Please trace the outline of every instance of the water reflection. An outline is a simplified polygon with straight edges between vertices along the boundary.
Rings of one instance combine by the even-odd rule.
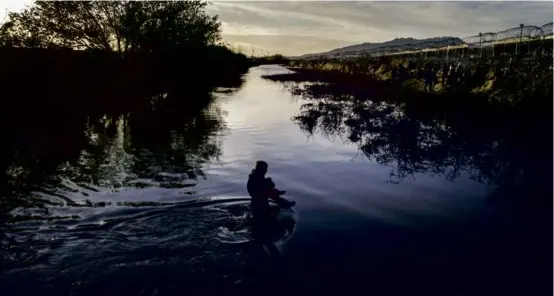
[[[468,175],[498,184],[550,184],[543,169],[547,161],[536,161],[552,146],[540,145],[546,131],[532,132],[537,121],[505,115],[490,119],[490,110],[477,113],[464,105],[443,104],[440,100],[409,102],[360,98],[333,93],[309,97],[299,88],[302,100],[293,97],[279,84],[263,80],[260,75],[286,72],[282,67],[256,67],[245,77],[246,83],[240,90],[226,89],[214,104],[210,98],[195,106],[168,94],[159,95],[152,102],[120,112],[81,115],[51,111],[52,120],[20,121],[11,137],[15,153],[0,159],[9,169],[10,194],[3,194],[0,228],[1,285],[9,295],[41,293],[65,295],[163,295],[235,292],[239,286],[255,289],[257,294],[303,288],[309,293],[370,284],[390,293],[390,287],[402,280],[410,290],[416,285],[441,289],[467,283],[468,289],[481,288],[482,280],[497,275],[486,287],[496,291],[508,279],[548,275],[543,255],[551,242],[550,232],[535,227],[549,223],[529,223],[539,211],[514,222],[511,216],[505,218],[483,203],[489,187],[466,179]],[[254,159],[268,159],[272,178],[296,201],[301,223],[296,230],[296,212],[282,212],[281,228],[272,236],[278,249],[272,254],[252,239],[245,181]],[[533,198],[535,190],[509,190],[505,192]],[[345,143],[327,140],[318,134],[343,139]],[[390,167],[368,163],[367,157]],[[384,183],[391,166],[390,181],[398,184]],[[310,142],[298,127],[313,136]],[[518,255],[523,253],[536,254],[533,258]],[[519,281],[527,290],[529,281]],[[358,150],[359,161],[351,161]],[[424,174],[440,174],[434,179]],[[513,264],[514,258],[526,264]]]
[[[0,179],[0,250],[3,275],[0,279],[3,289],[21,294],[31,294],[45,289],[59,294],[104,293],[108,286],[111,294],[170,294],[184,287],[200,287],[204,290],[226,290],[243,277],[242,268],[247,263],[248,245],[255,243],[250,231],[249,198],[222,198],[200,195],[196,187],[207,178],[204,169],[207,163],[217,161],[221,154],[221,136],[227,132],[223,111],[215,104],[213,95],[201,90],[190,89],[156,95],[150,100],[123,99],[127,106],[119,101],[84,101],[87,107],[77,108],[73,102],[63,108],[63,101],[71,96],[61,89],[61,105],[48,105],[48,109],[30,112],[24,121],[23,103],[14,108],[11,115],[3,118],[7,123],[0,128],[0,137],[6,139],[8,151],[0,155],[1,172]],[[276,244],[285,241],[294,230],[295,213],[283,214],[281,228],[273,236]],[[230,88],[233,92],[243,81],[239,79]],[[142,284],[131,287],[131,279],[134,283],[145,277]],[[35,98],[23,98],[31,103]]]
[[[417,174],[440,175],[452,181],[461,176],[469,177],[480,182],[486,182],[505,187],[516,186],[525,182],[525,186],[546,188],[537,180],[544,180],[549,172],[539,165],[547,154],[538,153],[547,143],[542,141],[544,135],[535,136],[537,121],[525,117],[521,118],[500,108],[472,101],[469,97],[465,103],[445,102],[439,99],[415,102],[409,100],[393,101],[377,97],[373,100],[336,91],[332,86],[317,84],[306,84],[289,87],[293,93],[303,98],[303,103],[298,114],[291,119],[304,131],[310,135],[318,133],[330,138],[340,138],[345,141],[357,145],[360,154],[380,164],[391,167],[390,182],[398,183],[408,177],[415,178]],[[534,155],[527,146],[532,143]],[[490,116],[492,110],[495,118]]]
[[[191,194],[196,181],[204,176],[200,166],[205,162],[218,157],[220,153],[220,146],[217,135],[225,129],[220,110],[214,107],[198,111],[194,114],[171,117],[162,111],[137,114],[121,115],[115,118],[104,117],[96,119],[90,118],[83,125],[81,130],[76,128],[59,135],[45,139],[43,143],[33,143],[24,147],[18,147],[18,151],[9,162],[7,173],[7,185],[19,196],[13,201],[22,206],[26,200],[37,206],[37,201],[41,200],[44,204],[69,205],[79,204],[89,196],[130,190],[134,188],[157,187],[172,189],[180,189],[179,194]],[[39,139],[59,131],[54,127],[55,131],[41,129],[37,135],[34,130],[20,136],[28,139]],[[94,202],[103,201],[101,197],[95,196]],[[67,126],[76,124],[68,121]],[[117,200],[122,203],[128,200]]]

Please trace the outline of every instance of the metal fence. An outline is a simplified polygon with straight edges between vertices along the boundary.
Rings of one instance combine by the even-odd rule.
[[[494,32],[480,33],[477,35],[461,38],[462,42],[470,47],[474,47],[491,46],[499,43],[508,42],[518,42],[539,40],[553,35],[553,23],[551,22],[540,27],[536,26],[528,26],[521,24],[520,26],[498,32]]]
[[[476,35],[460,38],[453,37],[437,38],[433,40],[411,44],[406,44],[395,46],[380,47],[365,51],[364,50],[358,51],[342,52],[326,56],[333,58],[354,58],[367,53],[373,56],[400,55],[405,54],[422,53],[432,51],[446,51],[460,49],[468,49],[493,47],[497,45],[515,44],[514,49],[516,54],[521,51],[521,43],[528,43],[552,38],[553,34],[553,23],[552,22],[539,26],[527,25],[521,24],[520,26],[497,32],[480,33]],[[322,55],[314,55],[307,59],[319,58]]]
[[[381,51],[376,55],[390,55],[406,53],[414,53],[432,51],[446,51],[466,48],[471,49],[482,48],[493,48],[498,45],[516,44],[513,47],[515,55],[523,52],[521,45],[524,43],[530,44],[534,42],[548,39],[552,39],[553,33],[553,23],[551,22],[540,26],[527,25],[521,24],[520,26],[497,32],[488,32],[462,38],[446,38],[438,42],[424,42],[416,45],[417,48],[391,49]]]

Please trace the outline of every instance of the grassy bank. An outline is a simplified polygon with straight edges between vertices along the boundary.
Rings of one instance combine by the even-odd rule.
[[[393,96],[397,93],[405,95],[429,96],[416,93],[424,92],[425,81],[424,77],[430,69],[433,80],[433,91],[440,94],[453,93],[457,96],[464,95],[482,95],[488,99],[506,103],[515,104],[521,102],[527,98],[546,97],[551,96],[552,86],[552,60],[550,56],[520,57],[501,56],[496,58],[484,59],[470,59],[451,62],[434,59],[417,59],[401,57],[384,57],[376,58],[366,57],[353,60],[338,60],[328,59],[291,61],[287,66],[296,73],[275,76],[270,79],[284,81],[302,81],[323,82],[338,85],[357,93],[366,91],[368,94],[379,93],[385,96]]]

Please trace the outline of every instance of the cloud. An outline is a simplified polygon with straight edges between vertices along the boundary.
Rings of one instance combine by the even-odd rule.
[[[493,32],[515,27],[522,23],[539,26],[552,21],[553,1],[499,2],[490,1],[484,2],[469,1],[449,2],[423,2],[319,1],[216,1],[208,6],[208,12],[219,15],[222,25],[223,38],[230,43],[247,47],[253,47],[274,53],[278,52],[289,55],[297,55],[306,53],[326,51],[338,47],[366,42],[380,42],[400,37],[423,38],[441,36],[450,36],[463,37],[483,32]],[[32,0],[0,0],[0,14],[6,9],[17,12]]]
[[[223,1],[215,2],[209,6],[209,12],[219,15],[223,23],[223,36],[230,43],[238,40],[285,54],[301,54],[316,51],[324,51],[340,46],[366,42],[380,42],[399,37],[423,38],[441,36],[452,36],[463,37],[484,32],[493,32],[517,26],[521,23],[540,25],[552,21],[553,2],[354,2],[336,1],[332,2],[290,1],[268,1],[252,2]]]

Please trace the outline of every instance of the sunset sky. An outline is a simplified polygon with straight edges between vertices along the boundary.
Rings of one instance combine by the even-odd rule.
[[[423,38],[427,37],[448,36],[464,37],[482,32],[492,32],[515,27],[521,23],[540,26],[553,20],[553,2],[477,2],[473,1],[455,2],[405,2],[297,1],[212,1],[208,8],[209,13],[219,15],[222,23],[222,30],[225,41],[234,46],[239,46],[249,55],[254,48],[255,54],[268,53],[281,53],[287,55],[297,55],[325,51],[343,46],[366,42],[379,42],[401,37]],[[0,10],[20,10],[30,0],[0,0]]]
[[[273,53],[292,55],[325,51],[343,46],[366,42],[377,42],[390,40],[399,37],[410,37],[419,38],[443,36],[465,37],[483,32],[497,31],[515,27],[522,23],[539,26],[552,21],[553,2],[397,2],[305,1],[244,1],[213,2],[208,12],[218,14],[223,24],[223,33],[226,41],[233,44],[240,44],[247,48],[253,47]]]

